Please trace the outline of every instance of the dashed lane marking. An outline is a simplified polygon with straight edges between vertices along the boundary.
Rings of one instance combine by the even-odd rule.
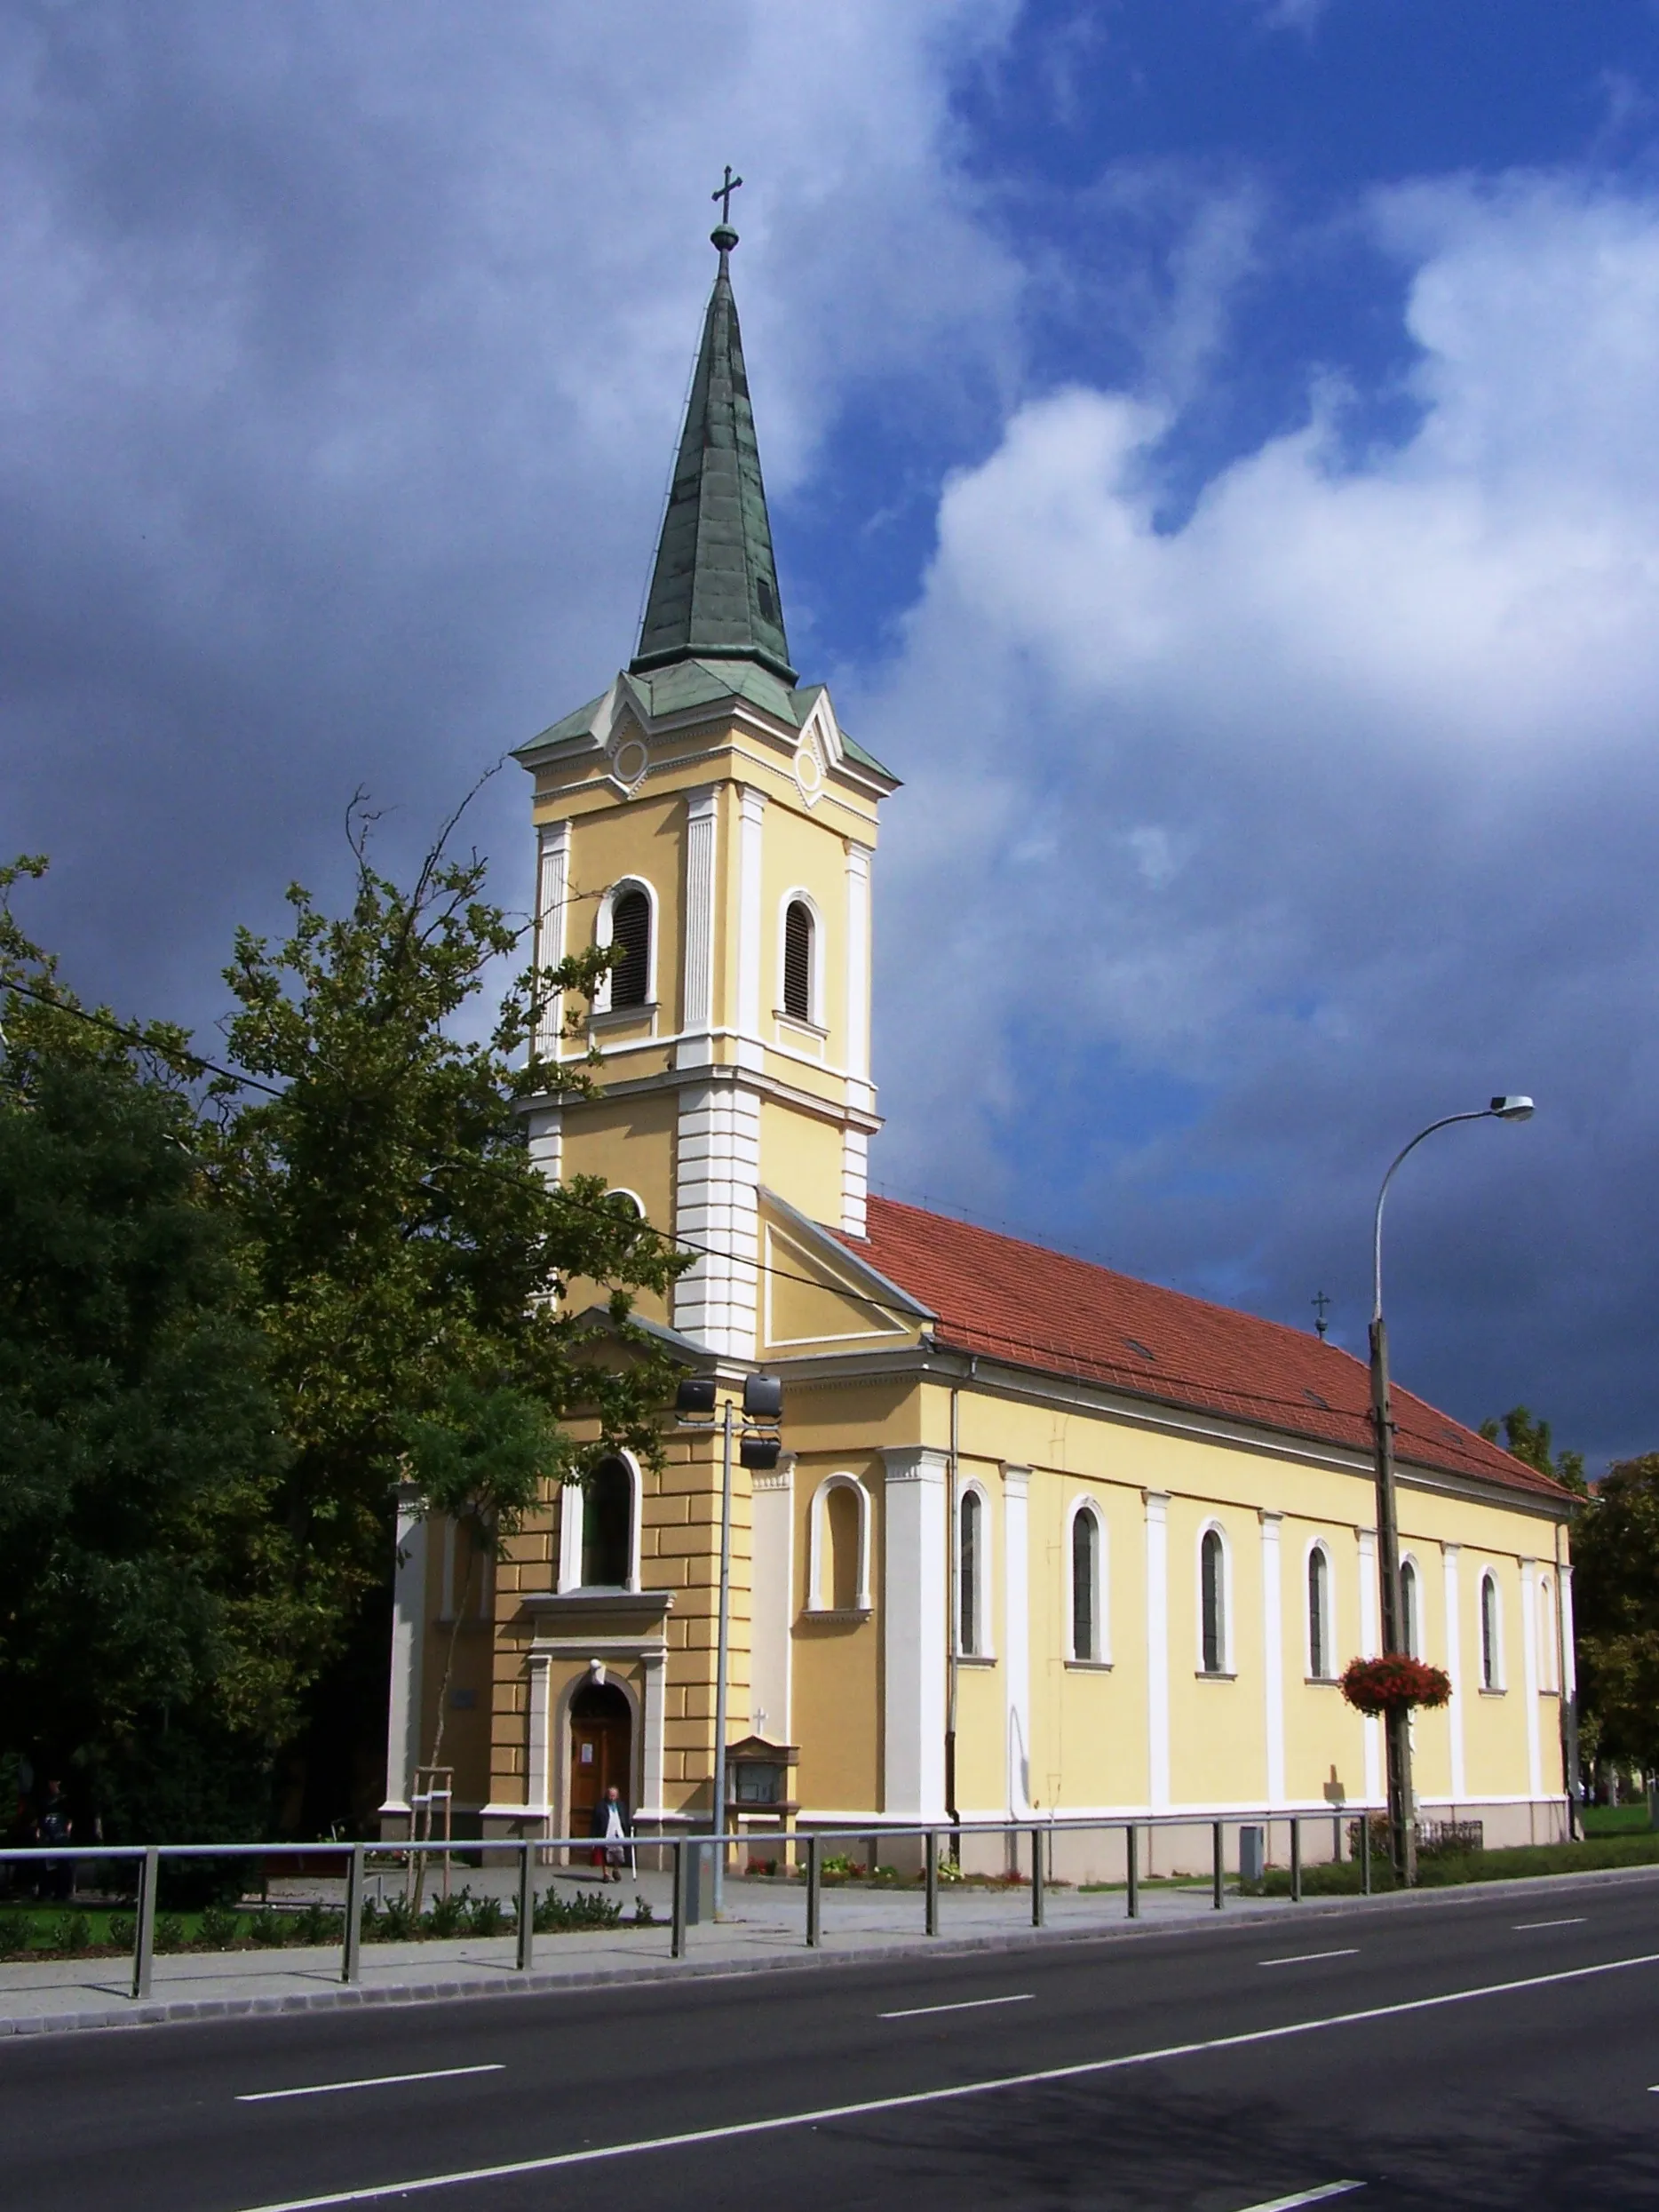
[[[1034,2001],[1035,1993],[1023,1993],[1016,1994],[1002,1995],[971,2001],[964,2001],[886,2012],[877,2016],[881,2020],[897,2020]]]
[[[235,2102],[253,2104],[365,2089],[385,2086],[473,2075],[504,2070],[504,2062],[493,2062],[291,2088],[237,2095]]]

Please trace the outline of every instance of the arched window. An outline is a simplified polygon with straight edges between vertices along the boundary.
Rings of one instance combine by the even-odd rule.
[[[863,1485],[850,1473],[837,1473],[825,1477],[814,1493],[810,1510],[806,1609],[810,1612],[868,1613],[871,1609],[869,1498]]]
[[[1545,1573],[1540,1579],[1538,1593],[1539,1684],[1546,1694],[1558,1694],[1560,1688],[1558,1634],[1553,1587],[1551,1577]]]
[[[826,1502],[826,1525],[829,1572],[825,1578],[829,1604],[835,1611],[852,1611],[858,1605],[861,1538],[859,1501],[853,1489],[840,1484],[831,1491]]]
[[[631,1571],[633,1485],[631,1472],[622,1460],[609,1458],[596,1468],[584,1484],[582,1523],[582,1582],[585,1587],[626,1587]]]
[[[804,900],[790,900],[785,913],[783,959],[783,987],[782,1011],[801,1022],[814,1020],[814,918]]]
[[[1322,1546],[1314,1544],[1307,1556],[1307,1640],[1309,1676],[1318,1680],[1329,1679],[1331,1675],[1330,1573],[1329,1558]]]
[[[1084,1663],[1100,1659],[1103,1649],[1100,1595],[1101,1531],[1094,1508],[1085,1504],[1076,1512],[1071,1526],[1071,1658]]]
[[[1480,1609],[1482,1688],[1491,1691],[1501,1688],[1502,1662],[1498,1593],[1496,1579],[1489,1571],[1481,1575]]]
[[[958,1505],[958,1600],[957,1629],[959,1651],[965,1656],[976,1656],[981,1650],[980,1619],[982,1587],[983,1501],[977,1490],[964,1490]]]
[[[1206,1529],[1202,1539],[1200,1558],[1202,1669],[1205,1674],[1220,1674],[1226,1671],[1227,1639],[1225,1545],[1218,1529]]]
[[[1415,1563],[1408,1559],[1401,1564],[1400,1571],[1401,1618],[1400,1627],[1401,1645],[1405,1653],[1417,1658],[1423,1657],[1420,1590],[1418,1572]]]
[[[635,885],[623,890],[615,899],[610,910],[611,943],[620,950],[620,957],[609,975],[610,991],[609,1001],[612,1009],[645,1006],[649,1000],[651,960],[651,908],[649,897],[643,889]]]

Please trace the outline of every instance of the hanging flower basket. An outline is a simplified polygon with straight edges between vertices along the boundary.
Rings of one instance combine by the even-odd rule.
[[[1345,1701],[1368,1716],[1380,1716],[1420,1707],[1431,1708],[1446,1706],[1451,1695],[1450,1677],[1441,1669],[1408,1655],[1397,1653],[1369,1659],[1356,1659],[1350,1662],[1340,1680]]]

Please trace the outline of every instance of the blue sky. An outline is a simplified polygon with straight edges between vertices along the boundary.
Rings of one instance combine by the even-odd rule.
[[[1342,1341],[1362,1343],[1367,1215],[1381,1166],[1421,1122],[1512,1087],[1539,1095],[1534,1124],[1452,1131],[1413,1161],[1391,1218],[1390,1317],[1403,1375],[1470,1420],[1524,1398],[1596,1460],[1658,1445],[1654,1004],[1659,670],[1659,9],[1575,0],[1131,0],[1077,8],[1004,0],[498,0],[463,16],[433,0],[12,4],[0,5],[4,299],[15,340],[0,394],[0,683],[11,844],[55,856],[31,918],[88,992],[210,1026],[233,925],[278,926],[286,881],[344,884],[343,808],[361,783],[387,808],[387,858],[411,851],[484,765],[599,687],[630,651],[710,261],[707,192],[728,159],[743,173],[736,276],[796,659],[901,776],[877,867],[879,1182],[1303,1325],[1322,1285]],[[509,900],[528,900],[529,843],[520,776],[505,771],[475,813]]]

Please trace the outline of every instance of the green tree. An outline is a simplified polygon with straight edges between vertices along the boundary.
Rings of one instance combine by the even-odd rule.
[[[1659,1770],[1659,1452],[1615,1464],[1597,1484],[1592,1502],[1578,1515],[1574,1535],[1574,1591],[1581,1699],[1586,1713],[1586,1746],[1600,1757],[1635,1763],[1649,1772]]]
[[[589,999],[611,956],[601,952],[518,978],[481,1036],[472,1003],[520,941],[510,918],[485,896],[485,863],[434,849],[406,891],[369,865],[366,816],[353,812],[356,885],[349,911],[329,919],[300,887],[290,889],[294,928],[280,948],[240,932],[227,978],[239,1006],[227,1028],[231,1060],[262,1089],[221,1084],[220,1188],[251,1246],[256,1304],[290,1451],[281,1512],[318,1626],[318,1656],[339,1650],[364,1595],[390,1576],[395,1486],[413,1480],[426,1503],[499,1546],[553,1484],[574,1479],[619,1443],[654,1458],[671,1372],[653,1340],[629,1320],[634,1293],[665,1290],[682,1264],[626,1203],[590,1177],[551,1187],[528,1152],[522,1104],[553,1078],[533,1048],[549,996]],[[594,1302],[625,1354],[595,1357]],[[577,1443],[569,1425],[577,1414],[597,1420],[599,1442]],[[560,1063],[561,1090],[590,1087],[586,1070]]]
[[[271,1511],[284,1475],[261,1337],[249,1321],[234,1228],[205,1177],[193,1103],[175,1070],[185,1056],[179,1033],[157,1026],[133,1041],[80,1007],[12,915],[12,891],[45,864],[30,859],[0,871],[0,1747],[83,1777],[115,1837],[252,1832],[264,1818],[271,1753],[293,1723],[306,1626],[294,1611],[292,1548]]]
[[[1583,1496],[1590,1494],[1582,1453],[1565,1451],[1552,1456],[1552,1429],[1548,1420],[1536,1420],[1528,1407],[1518,1404],[1501,1417],[1481,1421],[1479,1433],[1488,1441],[1500,1443],[1515,1457]]]

